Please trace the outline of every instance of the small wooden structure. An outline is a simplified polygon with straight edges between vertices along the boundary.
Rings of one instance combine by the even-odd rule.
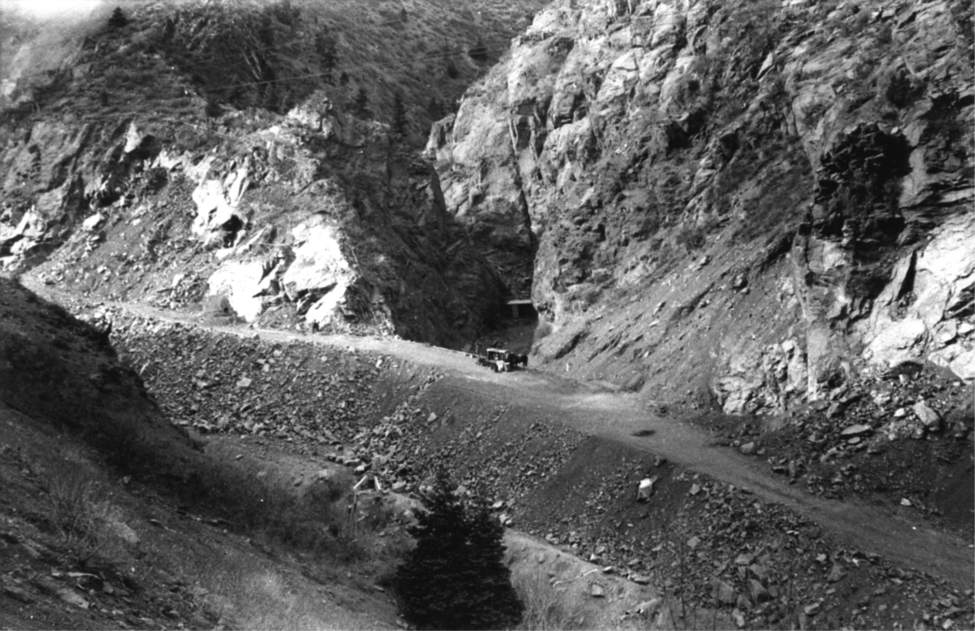
[[[506,301],[506,305],[510,308],[510,317],[515,319],[526,318],[534,318],[538,316],[531,299],[519,299]]]

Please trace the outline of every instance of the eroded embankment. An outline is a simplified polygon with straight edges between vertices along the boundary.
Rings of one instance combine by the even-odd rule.
[[[766,626],[795,620],[800,615],[817,626],[890,626],[924,619],[941,621],[965,615],[961,594],[939,579],[850,546],[826,529],[767,496],[685,468],[651,452],[652,434],[637,446],[612,435],[593,436],[578,430],[613,412],[584,406],[561,407],[552,401],[567,393],[545,391],[536,399],[495,383],[496,375],[464,375],[406,361],[402,352],[392,355],[297,340],[270,342],[258,337],[138,319],[117,319],[113,334],[126,359],[143,369],[149,389],[176,421],[209,432],[265,436],[308,458],[343,462],[360,477],[372,473],[383,487],[411,493],[423,485],[433,466],[445,463],[463,484],[479,488],[493,503],[501,519],[638,581],[660,585],[674,597],[696,605],[717,601],[737,612],[746,623]],[[960,604],[931,611],[931,603],[946,598]],[[508,375],[541,386],[543,375]],[[636,491],[644,479],[651,489],[641,501]],[[418,355],[439,350],[414,346]]]

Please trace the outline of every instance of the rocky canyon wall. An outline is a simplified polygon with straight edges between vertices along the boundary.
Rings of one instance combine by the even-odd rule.
[[[707,0],[560,0],[552,3],[514,43],[508,57],[466,95],[457,114],[435,125],[426,152],[436,161],[448,210],[511,277],[528,284],[541,317],[533,354],[548,369],[612,382],[663,401],[691,401],[735,413],[784,409],[795,401],[820,398],[855,373],[882,371],[904,360],[929,360],[968,380],[975,377],[973,349],[973,112],[972,21],[965,2],[805,2],[801,0],[736,3]]]
[[[288,5],[231,8],[192,2],[179,9],[163,4],[132,8],[125,28],[105,28],[79,45],[77,65],[56,75],[43,91],[23,93],[27,108],[7,110],[0,126],[0,267],[8,272],[28,271],[55,285],[109,299],[144,302],[158,307],[199,309],[205,317],[229,317],[257,324],[386,334],[460,347],[495,317],[508,291],[490,265],[469,245],[466,230],[447,214],[437,172],[415,156],[406,134],[350,106],[351,88],[314,71],[313,43],[327,37],[353,37],[328,30],[317,18]],[[220,64],[237,57],[260,66],[267,76],[223,73]]]

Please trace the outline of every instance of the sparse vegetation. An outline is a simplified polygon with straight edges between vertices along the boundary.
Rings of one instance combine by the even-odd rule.
[[[427,105],[427,112],[431,120],[437,121],[444,116],[444,109],[442,104],[438,98],[435,96],[430,99]]]
[[[320,502],[303,502],[275,479],[274,472],[265,469],[254,472],[225,462],[213,461],[207,468],[206,473],[197,486],[200,496],[219,508],[230,522],[238,528],[284,543],[299,549],[329,554],[346,560],[362,555],[365,551],[355,544],[351,531],[346,526],[340,501],[351,487],[347,479],[317,482],[321,487]]]
[[[316,35],[315,42],[316,51],[318,55],[320,65],[324,74],[324,78],[327,83],[333,83],[333,74],[338,62],[338,56],[335,37],[326,29]]]
[[[882,86],[883,94],[887,101],[898,108],[904,108],[914,102],[923,91],[923,85],[917,81],[902,67],[888,73],[884,79]]]
[[[59,543],[72,562],[81,568],[102,549],[106,542],[105,526],[106,528],[107,507],[98,484],[77,468],[64,463],[63,467],[47,472],[47,494],[43,497],[48,520],[56,535]]]
[[[444,49],[444,71],[449,79],[457,79],[460,75],[460,71],[454,58],[453,50],[448,49]]]
[[[488,512],[482,502],[458,495],[445,470],[439,468],[432,490],[423,500],[425,511],[417,515],[418,523],[410,530],[418,542],[397,572],[393,584],[404,617],[412,624],[424,629],[499,629],[514,626],[521,620],[524,607],[511,583],[510,571],[504,563],[503,527]]]
[[[125,27],[129,22],[128,18],[125,15],[120,7],[116,7],[112,13],[108,21],[109,28],[116,29]]]
[[[531,572],[515,576],[513,583],[518,594],[524,605],[524,615],[518,628],[527,631],[552,631],[585,628],[584,611],[580,601],[567,597],[565,592],[552,585],[551,580],[543,570],[535,567]]]
[[[369,105],[369,95],[364,87],[360,87],[353,101],[353,110],[357,116],[364,118],[371,118],[372,114]]]
[[[476,42],[469,48],[468,53],[469,57],[479,62],[487,62],[489,58],[488,49],[482,38],[479,36]]]
[[[393,113],[391,124],[391,130],[394,135],[402,138],[407,136],[409,123],[402,94],[398,92],[394,94]]]
[[[675,238],[677,244],[684,248],[687,252],[691,253],[702,248],[706,242],[706,232],[702,227],[695,225],[691,225],[683,228],[678,232]]]

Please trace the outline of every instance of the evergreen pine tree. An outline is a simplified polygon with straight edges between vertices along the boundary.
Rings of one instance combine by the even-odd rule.
[[[408,120],[405,105],[402,94],[399,92],[394,93],[393,114],[391,129],[393,134],[402,137],[406,137],[408,130]]]
[[[469,592],[468,619],[465,628],[482,629],[513,628],[521,621],[524,607],[513,587],[509,568],[504,564],[504,528],[497,519],[492,516],[483,501],[479,500],[467,507],[469,565],[473,574]]]
[[[435,96],[432,96],[427,106],[427,112],[431,119],[435,121],[443,117],[443,106],[439,99]]]
[[[204,113],[210,124],[214,124],[216,119],[220,117],[223,113],[223,109],[215,99],[208,99],[204,109]]]
[[[460,72],[453,58],[454,57],[446,57],[445,62],[445,71],[448,77],[452,79],[456,79],[460,74]]]
[[[354,112],[359,116],[366,118],[371,118],[371,113],[368,106],[369,102],[368,94],[364,87],[360,87],[353,102]]]
[[[315,40],[315,45],[325,80],[328,84],[333,84],[333,72],[337,64],[337,52],[336,43],[333,37],[331,37],[327,29],[316,34]]]
[[[116,7],[109,19],[108,23],[109,27],[116,29],[124,27],[128,24],[128,18],[124,14],[120,7]]]
[[[490,629],[512,627],[520,621],[524,608],[511,583],[510,571],[504,564],[503,527],[491,517],[483,503],[465,501],[455,493],[445,471],[439,470],[432,493],[423,499],[425,510],[417,516],[418,524],[410,531],[416,539],[416,546],[398,569],[393,584],[404,618],[421,629]]]
[[[482,38],[479,36],[476,42],[468,51],[468,56],[476,61],[485,62],[489,60],[488,49]]]

